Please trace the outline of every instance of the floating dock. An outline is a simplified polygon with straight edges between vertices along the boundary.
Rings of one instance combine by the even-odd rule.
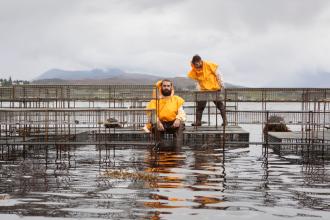
[[[310,133],[310,132],[293,131],[287,132],[269,132],[268,135],[269,146],[278,154],[285,154],[289,153],[300,154],[311,153],[328,154],[330,153],[330,130],[326,130],[320,131]]]
[[[327,143],[330,143],[330,130],[325,130],[327,131],[322,131],[314,132],[313,134],[309,134],[309,132],[294,131],[288,132],[269,132],[268,134],[271,140],[275,142],[280,142],[285,143],[290,142],[309,141],[320,142],[321,140]]]
[[[62,136],[53,132],[48,132],[47,136],[43,133],[36,134],[32,136],[23,138],[24,137],[13,137],[15,136],[0,139],[0,145],[124,145],[147,146],[156,144],[156,141],[153,135],[142,130],[136,130],[128,128],[112,128],[108,129],[102,128],[98,129],[92,128],[86,128],[82,129],[78,129],[74,132],[72,128],[72,134],[69,136]],[[223,127],[215,127],[205,126],[197,127],[187,126],[183,132],[184,144],[192,146],[201,145],[219,145],[223,143],[223,137],[225,134],[225,141],[229,142],[241,142],[246,144],[241,146],[248,146],[247,144],[249,140],[249,133],[240,127],[238,126],[228,126],[224,129]],[[173,138],[173,135],[165,134],[165,138],[169,139]]]

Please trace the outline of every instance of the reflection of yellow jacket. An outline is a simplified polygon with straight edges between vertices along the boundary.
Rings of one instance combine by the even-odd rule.
[[[197,80],[199,84],[201,90],[209,90],[213,91],[220,90],[221,88],[222,83],[221,83],[220,79],[217,78],[216,72],[218,65],[214,63],[207,61],[201,61],[203,62],[203,66],[201,70],[197,70],[192,64],[192,70],[188,73],[188,77],[194,80]]]
[[[184,102],[184,101],[181,97],[175,95],[162,98],[158,100],[152,100],[148,103],[147,108],[148,109],[156,109],[158,106],[158,110],[157,115],[160,121],[164,121],[166,122],[173,121],[177,118],[184,122],[184,118],[178,118],[182,116],[179,113],[180,107],[181,109]]]

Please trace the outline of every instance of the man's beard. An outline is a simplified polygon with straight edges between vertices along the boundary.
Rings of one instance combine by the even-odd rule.
[[[161,91],[163,96],[170,96],[171,94],[171,90],[163,89]]]

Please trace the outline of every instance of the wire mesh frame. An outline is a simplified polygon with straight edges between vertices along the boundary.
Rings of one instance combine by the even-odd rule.
[[[76,100],[88,100],[89,107],[95,107],[95,101],[102,100],[108,101],[109,107],[124,107],[124,102],[131,100],[131,106],[136,107],[142,107],[145,102],[149,100],[148,97],[151,96],[150,86],[144,85],[58,85],[19,85],[12,87],[13,99],[23,101],[19,103],[19,107],[27,108],[28,107],[41,107],[40,103],[43,99],[46,103],[42,106],[49,109],[50,105],[49,101],[55,100],[55,105],[51,106],[57,108],[71,107],[76,108]],[[315,89],[299,88],[295,89],[287,88],[275,88],[277,89],[261,88],[254,89],[248,88],[232,88],[228,89],[225,89],[221,95],[217,92],[194,92],[194,103],[199,100],[211,101],[220,98],[225,102],[234,101],[236,109],[239,102],[261,101],[262,103],[263,110],[266,110],[267,103],[271,101],[294,101],[303,100],[302,104],[304,109],[309,105],[311,100],[320,100],[327,102],[327,94],[329,89]],[[186,91],[181,94],[184,95],[189,99],[192,93]],[[208,103],[208,122],[210,126],[210,106]],[[276,99],[277,96],[283,96],[288,99]],[[294,99],[292,98],[292,94],[296,94]],[[238,125],[238,120],[236,120],[234,124]],[[8,93],[8,87],[4,88]],[[216,128],[218,125],[216,116],[216,118]],[[242,94],[246,95],[242,98]],[[48,91],[49,89],[54,91]]]
[[[88,95],[89,107],[93,109],[95,100],[101,100],[105,97],[99,94],[104,94],[104,90],[108,89],[107,94],[113,94],[108,96],[113,98],[113,107],[122,107],[120,101],[128,100],[128,99],[136,97],[136,95],[130,95],[133,87],[136,90],[142,88],[142,93],[146,97],[150,97],[150,86],[136,86],[126,85],[122,86],[106,85],[97,86],[81,85],[77,85],[40,86],[31,85],[27,86],[18,86],[10,88],[5,88],[7,92],[11,90],[15,97],[24,103],[19,107],[25,107],[29,100],[42,100],[44,97],[38,98],[29,96],[31,90],[39,89],[37,95],[46,94],[48,101],[49,94],[53,93],[45,90],[50,88],[55,88],[56,100],[65,98],[58,103],[56,101],[56,106],[61,108],[66,107],[70,108],[75,107],[75,99],[86,99],[86,93],[80,94],[80,91],[88,91],[92,88],[96,88],[100,88],[103,93],[87,92]],[[291,101],[295,102],[302,101],[302,109],[308,111],[314,105],[314,111],[316,102],[323,103],[329,103],[328,94],[330,89],[315,89],[299,88],[295,89],[285,88],[270,89],[262,88],[255,89],[247,88],[230,89],[232,88],[224,90],[224,94],[220,94],[220,98],[224,96],[224,102],[230,101],[241,102],[247,102],[262,101],[262,110],[267,111],[267,102],[276,102],[283,101],[287,102]],[[311,124],[310,121],[320,120],[319,114],[307,114],[302,123],[302,131],[319,130],[321,122]],[[239,111],[235,111],[235,115],[236,119],[231,121],[231,123],[241,123],[238,117]],[[212,93],[210,97],[202,98],[201,99],[199,94],[199,99],[214,100],[214,96]],[[183,92],[182,94],[191,97],[191,92]],[[324,125],[326,117],[324,113],[323,117]],[[23,94],[24,99],[21,99],[19,94]],[[314,134],[307,131],[306,136],[312,134]],[[40,105],[32,105],[32,107],[40,107]],[[98,94],[97,96],[89,95],[91,94]],[[136,105],[142,106],[141,102]],[[71,103],[73,99],[73,106]],[[20,90],[14,88],[20,88]]]
[[[249,91],[260,93],[261,90],[261,98],[263,106],[263,110],[267,110],[266,103],[272,101],[276,100],[267,99],[267,93],[271,93],[273,91],[279,92],[283,93],[282,89],[228,89],[224,91],[225,98],[224,101],[232,101],[228,96],[235,96],[234,100],[236,104],[240,100],[239,95],[236,91],[247,92],[251,92]],[[302,102],[302,109],[308,111],[311,107],[311,102],[308,101],[311,100],[311,91],[318,94],[323,92],[322,101],[320,102],[330,102],[326,99],[327,97],[327,89],[284,89],[284,91],[288,92],[294,91],[298,91],[302,92],[302,95],[304,102]],[[195,92],[195,98],[194,103],[199,100],[214,100],[214,96],[218,97],[218,94],[220,98],[222,96],[216,92]],[[62,86],[52,86],[57,89],[61,89],[60,93],[63,94],[63,88],[66,88],[67,93],[70,94],[70,87],[76,87],[81,90],[82,86],[71,86],[73,85],[65,87]],[[116,104],[117,99],[113,99],[113,106],[111,106],[109,101],[109,107],[123,107],[123,103]],[[136,100],[132,100],[132,106],[142,106],[141,102]],[[58,108],[70,107],[70,102],[66,105],[62,103],[54,107]],[[108,89],[112,88],[113,93],[116,93],[116,86],[107,86]],[[89,107],[94,107],[94,100],[89,100]],[[25,90],[30,87],[25,86],[20,86],[22,87],[16,86],[19,88],[23,88],[23,95]],[[133,87],[124,86],[122,86],[118,89],[120,90],[129,88],[130,89]],[[40,107],[40,105],[31,105],[27,107]],[[41,86],[37,86],[37,88],[43,88],[46,86]],[[45,105],[42,107],[48,108],[50,105]],[[148,86],[143,86],[142,89],[148,88]],[[18,106],[25,108],[28,106],[24,105],[22,106]],[[67,95],[68,99],[71,99],[69,94]],[[74,102],[72,107],[76,107]],[[52,87],[51,86],[47,86],[45,88]],[[87,89],[87,86],[82,87]],[[135,87],[140,88],[139,85]],[[8,89],[6,86],[5,88],[7,91]],[[38,96],[41,95],[39,91]],[[238,119],[235,121],[239,123]],[[27,100],[23,103],[26,104]],[[34,88],[33,86],[29,86],[32,88]],[[16,87],[13,87],[13,91]],[[249,101],[248,99],[243,101]]]
[[[150,98],[152,90],[152,86],[140,85],[23,85],[19,86],[13,86],[14,92],[12,99],[37,99],[41,100],[43,99],[50,100],[54,99],[73,100],[98,100],[121,99],[127,99],[129,100],[139,98]]]
[[[41,140],[48,141],[48,139],[56,137],[64,141],[69,140],[83,132],[91,132],[94,134],[116,134],[122,130],[135,133],[142,129],[143,126],[151,119],[154,118],[155,112],[154,110],[141,109],[93,109],[88,108],[84,109],[4,109],[0,109],[0,118],[1,132],[0,138],[4,140],[21,138],[22,142],[32,138],[35,140],[37,136]],[[150,118],[146,115],[151,115]]]
[[[0,87],[0,107],[25,108],[73,108],[80,107],[76,104],[79,102],[80,104],[87,102],[89,107],[94,107],[96,102],[107,103],[107,107],[116,107],[121,108],[125,106],[127,107],[134,108],[142,107],[144,103],[150,100],[152,88],[150,86],[128,85],[60,85],[27,85],[23,86],[15,86],[11,87],[11,93],[8,97],[8,88]],[[3,91],[3,90],[7,91],[5,96]]]
[[[150,100],[153,87],[152,85],[16,85],[11,87],[0,87],[0,100],[18,101],[23,100],[27,101],[32,100],[46,101],[53,100],[100,100],[123,99],[131,100],[134,99],[141,99]],[[264,101],[271,102],[304,102],[308,101],[312,102],[317,101],[321,101],[329,99],[330,88],[227,88],[222,91],[227,94],[226,101],[253,102],[260,102]],[[195,99],[194,95],[191,91],[181,90],[177,90],[176,93],[187,101],[194,101]]]

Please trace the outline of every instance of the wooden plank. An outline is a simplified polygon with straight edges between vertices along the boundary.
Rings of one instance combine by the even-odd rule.
[[[301,139],[302,137],[306,138],[306,134],[305,132],[303,133],[300,131],[295,131],[291,132],[269,132],[269,136],[282,140],[285,139],[289,140],[290,139]],[[319,132],[314,132],[314,134],[315,138],[312,139],[323,139],[323,132],[321,131],[317,131]],[[330,141],[330,131],[324,131],[324,140]]]
[[[44,141],[40,142],[36,141],[31,141],[27,142],[21,141],[11,141],[7,142],[3,141],[0,141],[0,145],[125,145],[144,146],[152,146],[156,144],[153,142],[144,142],[140,141],[136,142],[137,141],[132,142],[128,141]]]

